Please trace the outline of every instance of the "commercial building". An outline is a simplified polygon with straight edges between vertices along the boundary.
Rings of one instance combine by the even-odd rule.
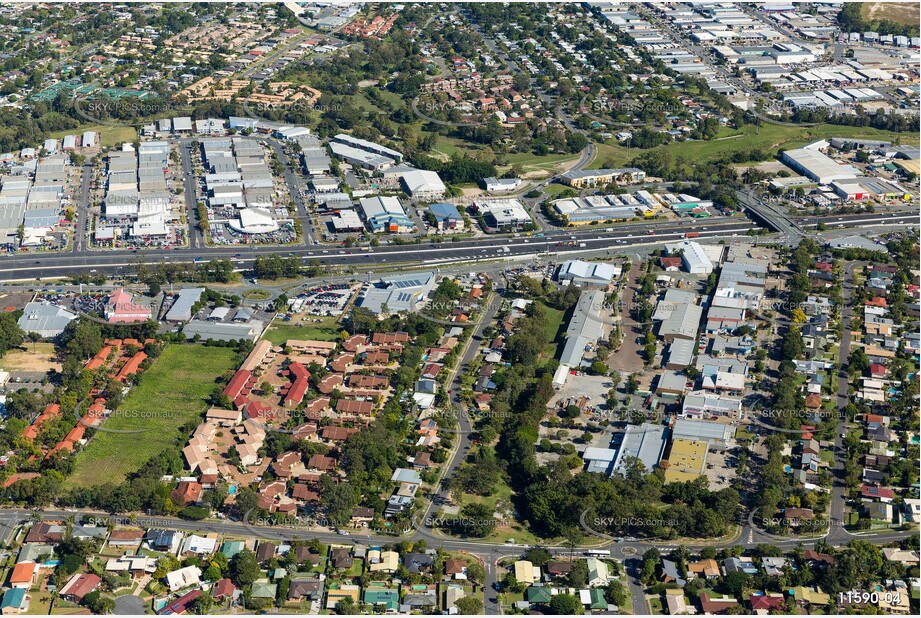
[[[106,305],[104,315],[106,320],[111,323],[123,323],[142,322],[151,319],[151,311],[150,307],[132,302],[133,296],[129,293],[120,288],[110,294]]]
[[[440,230],[458,230],[464,228],[464,220],[462,216],[455,205],[447,203],[434,203],[429,206],[429,210],[435,222],[435,227]]]
[[[388,158],[396,163],[400,163],[403,159],[403,154],[400,152],[382,145],[366,140],[354,137],[347,134],[341,133],[334,136],[332,143],[341,143],[361,150]]]
[[[442,199],[447,191],[446,187],[436,172],[425,170],[413,170],[401,175],[400,180],[403,187],[406,192],[413,200],[428,201]]]
[[[412,221],[407,215],[398,198],[385,196],[364,198],[359,200],[359,205],[365,220],[372,231],[376,233],[399,233],[410,232],[415,227]]]
[[[741,411],[742,401],[704,391],[694,391],[687,394],[682,405],[681,416],[685,418],[700,419],[711,416],[737,418]]]
[[[579,197],[555,200],[552,203],[553,209],[570,224],[581,225],[628,220],[638,217],[653,217],[660,205],[655,204],[655,209],[651,208],[633,196],[629,195],[617,195]]]
[[[668,466],[665,471],[665,483],[694,481],[704,474],[707,460],[708,444],[702,441],[673,438],[668,455]]]
[[[680,252],[684,269],[689,273],[708,275],[713,271],[714,265],[703,248],[700,244],[692,241],[687,240],[677,243],[668,245],[669,251],[673,253]]]
[[[264,323],[258,320],[252,320],[247,323],[231,323],[215,322],[204,320],[192,320],[183,327],[183,333],[187,339],[193,339],[197,336],[202,341],[212,340],[217,341],[236,341],[243,340],[256,341],[263,331]]]
[[[636,184],[644,181],[646,176],[645,172],[637,168],[623,168],[619,169],[572,170],[566,172],[561,175],[562,182],[569,186],[579,188],[592,187],[610,184]]]
[[[818,150],[809,148],[801,148],[784,151],[782,157],[782,162],[790,167],[795,171],[804,175],[819,184],[829,184],[837,180],[850,180],[858,177],[855,169],[849,166],[841,165]]]
[[[674,423],[672,429],[672,438],[695,441],[701,441],[707,443],[710,448],[725,448],[730,444],[735,432],[735,428],[732,424],[682,418],[677,418]]]
[[[179,291],[173,304],[165,316],[166,321],[175,322],[188,322],[192,317],[192,308],[200,299],[205,290],[204,288],[187,288]]]
[[[474,208],[483,215],[484,223],[488,231],[512,231],[521,230],[533,223],[529,214],[518,199],[501,199],[499,200],[486,200],[474,202]]]
[[[386,277],[371,285],[360,294],[356,304],[375,313],[414,311],[427,300],[428,295],[435,287],[435,273],[415,273],[409,275]]]
[[[510,192],[515,190],[522,185],[523,181],[519,178],[504,178],[488,177],[483,179],[484,187],[487,192],[495,193]]]
[[[53,338],[59,336],[70,322],[78,317],[78,315],[59,306],[45,302],[28,302],[25,307],[22,315],[17,323],[24,333],[36,333],[44,338]]]
[[[618,265],[600,262],[588,262],[580,260],[570,260],[563,263],[557,272],[557,279],[561,282],[568,282],[577,285],[599,285],[606,286],[622,275],[622,268]]]
[[[625,475],[634,461],[638,460],[642,465],[645,471],[651,472],[661,459],[665,448],[668,433],[668,429],[664,426],[651,423],[644,423],[640,425],[630,425],[626,428],[613,465],[613,472]]]
[[[560,359],[560,365],[572,368],[577,368],[582,364],[584,355],[604,334],[604,327],[601,317],[605,296],[603,290],[587,290],[582,292],[573,312],[566,334],[566,341]]]
[[[703,315],[703,307],[693,304],[682,303],[677,305],[671,313],[659,325],[659,336],[669,343],[679,339],[696,340],[701,319]]]
[[[351,165],[357,166],[369,171],[374,172],[382,170],[390,166],[394,165],[394,160],[388,157],[372,153],[343,143],[335,142],[330,142],[329,145],[332,152],[335,157]]]

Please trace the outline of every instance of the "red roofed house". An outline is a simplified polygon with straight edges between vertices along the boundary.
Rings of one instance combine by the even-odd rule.
[[[95,574],[89,573],[78,573],[71,578],[60,591],[60,596],[67,601],[74,603],[81,603],[84,597],[88,594],[95,590],[101,582],[101,578]]]
[[[220,601],[233,597],[234,593],[236,592],[236,588],[232,581],[228,578],[223,578],[215,584],[211,592],[212,597]]]
[[[892,503],[895,496],[894,489],[863,485],[861,488],[861,493],[863,498],[873,499],[877,499],[881,502],[886,503]]]
[[[143,322],[151,319],[151,311],[149,307],[143,305],[137,304],[132,301],[132,295],[120,288],[112,292],[107,302],[104,314],[107,321],[111,323],[124,323]]]
[[[291,363],[288,367],[289,370],[295,377],[294,381],[290,387],[284,399],[284,405],[291,407],[299,405],[302,401],[309,385],[310,372],[300,363]]]
[[[139,352],[132,357],[132,358],[128,360],[119,372],[116,378],[117,381],[125,382],[129,376],[134,375],[139,370],[140,366],[147,358],[147,354],[144,352]]]
[[[361,401],[349,399],[338,399],[336,406],[336,411],[342,414],[355,414],[363,416],[369,416],[373,410],[374,405],[371,401]]]
[[[337,463],[335,459],[333,458],[317,454],[310,456],[308,464],[308,468],[310,468],[322,471],[332,471],[336,469]]]
[[[343,385],[343,375],[334,373],[326,376],[321,380],[317,386],[320,393],[325,394],[331,394],[339,386]]]
[[[203,489],[200,483],[193,481],[182,481],[177,486],[170,494],[170,498],[175,505],[182,506],[198,503],[202,495]]]
[[[34,562],[22,562],[14,566],[9,579],[9,583],[12,588],[20,588],[29,589],[33,584],[39,569],[38,563]]]
[[[764,594],[752,595],[749,600],[752,610],[764,610],[768,611],[773,610],[781,610],[785,608],[785,601],[782,594],[772,593]]]
[[[60,408],[58,404],[49,404],[46,408],[33,422],[33,423],[23,431],[23,436],[31,441],[37,437],[39,431],[43,424],[52,418],[60,414]]]
[[[105,365],[106,362],[113,349],[113,346],[106,345],[85,365],[84,369],[88,371],[93,371]]]
[[[682,259],[679,257],[661,257],[660,260],[660,265],[664,270],[669,271],[680,271],[682,263]]]
[[[251,378],[252,374],[249,370],[242,369],[237,371],[222,392],[222,394],[227,396],[232,401],[236,401],[242,394],[243,396],[248,380]]]
[[[882,377],[886,375],[888,369],[883,365],[875,363],[870,365],[869,370],[871,376],[878,377]]]

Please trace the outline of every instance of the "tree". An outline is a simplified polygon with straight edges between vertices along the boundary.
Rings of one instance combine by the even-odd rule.
[[[110,614],[115,608],[115,602],[111,598],[102,596],[99,591],[93,591],[84,596],[83,601],[83,605],[87,607],[93,613],[99,615]]]
[[[252,551],[244,549],[235,555],[231,560],[229,565],[231,578],[238,587],[242,587],[250,585],[259,578],[261,571],[260,567],[255,555]]]
[[[571,594],[559,594],[550,599],[549,608],[552,614],[559,615],[580,615],[584,613],[584,607],[579,598]]]
[[[4,313],[0,315],[0,357],[9,350],[22,344],[24,340],[24,334],[22,330],[18,325],[16,316],[12,313]]]
[[[203,594],[194,599],[190,605],[190,608],[193,613],[197,615],[205,615],[209,613],[214,603],[214,599],[208,594]]]
[[[478,615],[482,613],[483,609],[483,604],[481,600],[474,596],[465,596],[456,601],[455,605],[459,613],[463,615]]]
[[[529,561],[535,566],[541,567],[548,563],[552,558],[552,554],[546,549],[542,547],[534,547],[527,550],[523,555],[523,559]]]
[[[495,528],[496,523],[491,510],[487,505],[478,503],[471,503],[462,507],[456,528],[462,533],[467,536],[478,538],[484,537],[490,534]]]

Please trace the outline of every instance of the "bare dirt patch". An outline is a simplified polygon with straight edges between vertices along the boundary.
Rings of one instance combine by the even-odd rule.
[[[863,14],[871,20],[878,19],[888,19],[900,23],[912,25],[917,25],[921,19],[921,6],[916,3],[907,2],[903,3],[885,2],[866,3],[863,7]]]
[[[53,370],[60,371],[62,367],[60,362],[55,359],[54,346],[50,343],[37,343],[35,344],[25,344],[23,348],[11,350],[0,359],[0,369],[7,371],[46,372]]]

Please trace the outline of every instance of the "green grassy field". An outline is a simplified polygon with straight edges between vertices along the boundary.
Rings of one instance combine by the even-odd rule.
[[[564,341],[565,328],[563,324],[565,312],[549,307],[545,307],[545,312],[546,320],[544,325],[548,343],[547,355],[555,358],[557,355],[558,348]]]
[[[54,132],[50,134],[51,138],[60,139],[69,134],[81,134],[87,131],[94,131],[99,133],[102,146],[114,146],[126,142],[133,142],[138,140],[138,133],[136,128],[128,126],[87,125],[74,130]]]
[[[74,473],[65,481],[65,486],[93,486],[107,482],[120,483],[126,475],[136,470],[153,456],[173,443],[179,436],[178,428],[193,419],[198,418],[206,407],[205,399],[212,391],[215,379],[221,374],[235,367],[235,352],[228,348],[206,347],[202,345],[174,345],[168,346],[143,376],[140,384],[133,388],[119,409],[124,414],[111,416],[104,424],[105,429],[124,430],[147,429],[138,433],[117,433],[98,431],[83,451],[78,454]]]
[[[896,133],[865,127],[852,127],[824,124],[811,127],[792,127],[765,123],[760,127],[745,125],[740,131],[730,132],[724,137],[709,141],[688,141],[671,143],[651,150],[663,149],[670,153],[673,161],[681,157],[688,162],[705,161],[734,151],[761,148],[773,153],[780,148],[789,149],[799,147],[814,141],[834,137],[859,137],[893,141],[900,140],[902,144],[918,144],[917,136],[907,133]],[[638,149],[629,149],[616,144],[605,143],[599,146],[596,156],[588,167],[592,169],[611,166],[616,167],[624,166],[633,158],[649,151]]]
[[[316,322],[304,325],[297,325],[276,320],[264,335],[264,338],[275,344],[281,344],[290,339],[310,339],[324,341],[332,341],[337,340],[342,329],[334,317],[323,317],[321,322]]]

